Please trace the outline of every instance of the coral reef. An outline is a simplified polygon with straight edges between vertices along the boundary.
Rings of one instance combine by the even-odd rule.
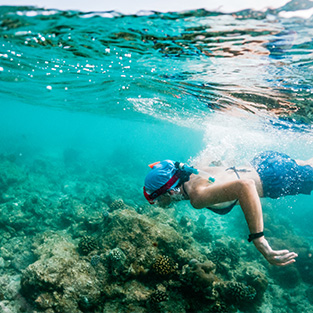
[[[288,266],[290,267],[278,268],[271,268],[270,271],[271,275],[279,284],[285,288],[295,288],[300,283],[301,279],[300,274],[296,267],[294,266]]]
[[[90,264],[95,267],[101,262],[101,257],[99,255],[96,255],[92,256],[92,257],[90,261]]]
[[[227,304],[224,303],[220,301],[216,301],[213,305],[211,305],[208,311],[208,313],[229,313],[230,311],[227,305]]]
[[[253,287],[245,285],[244,284],[239,282],[228,281],[226,282],[219,282],[215,283],[214,288],[219,294],[225,302],[233,304],[237,304],[244,303],[250,301],[254,299],[256,295],[256,291]]]
[[[98,249],[98,246],[97,241],[95,238],[85,235],[87,236],[83,236],[79,242],[78,245],[79,252],[84,255],[86,255],[92,251]]]
[[[26,178],[27,177],[21,168],[15,164],[15,162],[9,158],[5,158],[0,156],[0,203],[3,203],[13,199],[8,195],[10,194],[10,190],[15,187],[18,183],[22,183]]]
[[[239,255],[235,249],[230,245],[223,244],[220,246],[218,246],[212,251],[207,255],[209,260],[211,260],[216,266],[216,271],[221,274],[226,278],[231,278],[232,269],[234,269],[238,263],[239,261]]]
[[[92,266],[86,261],[80,258],[76,252],[75,245],[65,238],[57,234],[50,233],[37,240],[45,241],[35,249],[35,253],[39,258],[36,262],[28,266],[23,273],[21,284],[21,293],[25,296],[33,300],[35,305],[41,310],[51,309],[57,312],[80,312],[85,310],[94,308],[101,300],[101,287],[105,282],[107,274],[106,270],[103,268],[100,276],[98,271],[97,276]]]
[[[159,255],[166,255],[174,260],[180,266],[187,263],[192,258],[202,259],[205,258],[191,243],[193,242],[190,237],[188,242],[174,229],[179,228],[177,224],[174,220],[171,221],[172,225],[168,224],[168,215],[161,209],[159,209],[158,215],[153,217],[153,219],[148,216],[140,214],[133,210],[127,209],[111,212],[111,218],[110,222],[103,225],[102,234],[99,238],[101,247],[104,249],[111,250],[115,248],[119,248],[128,256],[125,265],[128,267],[135,262],[145,268],[151,268],[153,264]]]
[[[189,263],[183,267],[180,278],[184,285],[193,290],[197,293],[202,292],[208,296],[211,294],[211,290],[214,282],[221,280],[215,275],[216,266],[213,262],[209,261],[202,263],[195,259],[191,259]],[[206,289],[209,288],[209,290]]]
[[[193,230],[195,226],[193,221],[188,217],[187,216],[183,216],[180,218],[179,225],[184,228],[185,228],[189,231],[192,231]]]
[[[111,211],[120,210],[122,210],[125,206],[125,204],[123,200],[121,199],[117,199],[119,200],[115,200],[111,203],[109,205]]]
[[[156,290],[152,292],[149,299],[152,303],[159,303],[165,301],[167,301],[168,300],[168,296],[166,292],[160,290]]]
[[[256,292],[255,300],[262,300],[263,295],[267,289],[269,284],[268,279],[264,273],[259,270],[254,266],[250,265],[247,262],[247,266],[243,268],[242,273],[242,275],[238,275],[238,280],[243,281],[248,285],[254,288]]]
[[[123,251],[119,248],[115,248],[111,250],[110,250],[108,254],[108,259],[111,272],[117,275],[121,274],[126,268],[125,267],[126,256]]]
[[[196,226],[200,228],[204,228],[206,223],[206,216],[204,214],[200,214],[196,222]]]
[[[169,276],[175,272],[178,266],[178,264],[173,261],[170,257],[164,255],[160,255],[153,264],[152,267],[153,271],[158,275],[165,276]]]

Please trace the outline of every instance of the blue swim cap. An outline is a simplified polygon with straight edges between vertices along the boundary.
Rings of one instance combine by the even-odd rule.
[[[148,165],[153,168],[146,177],[145,181],[145,185],[143,189],[144,195],[151,205],[153,204],[155,199],[164,194],[168,191],[173,189],[183,183],[189,180],[191,174],[197,174],[199,171],[182,163],[181,163],[170,160],[165,160],[161,162]]]
[[[157,190],[168,182],[174,175],[177,171],[177,167],[175,165],[175,161],[169,160],[165,160],[153,166],[152,170],[149,172],[145,179],[145,181],[144,185],[147,191],[148,192],[152,192],[156,190]],[[173,186],[167,190],[169,190],[174,188],[178,185],[179,181],[179,179]]]

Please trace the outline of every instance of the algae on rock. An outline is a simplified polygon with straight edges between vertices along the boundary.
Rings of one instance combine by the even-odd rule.
[[[91,264],[85,260],[79,257],[74,244],[68,239],[56,233],[50,232],[37,239],[42,243],[37,246],[35,253],[39,258],[37,261],[27,267],[23,273],[21,284],[21,290],[23,295],[32,299],[41,310],[52,309],[58,312],[80,312],[97,306],[101,299],[101,290],[106,280],[107,273],[104,267],[99,271],[96,272]]]

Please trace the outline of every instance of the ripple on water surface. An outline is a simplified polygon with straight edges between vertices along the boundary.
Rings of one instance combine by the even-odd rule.
[[[83,13],[72,11],[45,10],[27,7],[1,7],[0,44],[2,93],[10,97],[18,97],[27,103],[57,107],[64,109],[139,118],[148,114],[156,117],[167,115],[183,120],[187,117],[200,117],[218,111],[229,113],[244,111],[264,117],[273,117],[308,124],[312,124],[312,78],[310,74],[312,46],[311,35],[312,19],[289,19],[278,16],[281,10],[261,12],[247,10],[232,14],[224,14],[202,10],[179,13],[151,13],[125,16],[116,12]]]

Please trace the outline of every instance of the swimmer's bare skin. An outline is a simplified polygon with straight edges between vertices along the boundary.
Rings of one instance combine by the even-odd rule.
[[[199,209],[224,202],[238,199],[248,225],[250,233],[258,233],[263,231],[264,227],[262,209],[260,199],[263,195],[262,185],[258,176],[254,169],[249,168],[249,172],[240,173],[241,178],[240,180],[236,177],[234,172],[228,172],[223,168],[216,167],[207,169],[208,173],[216,178],[216,183],[211,183],[204,177],[192,175],[189,181],[183,184],[189,197],[190,203],[194,208]],[[268,243],[264,236],[253,240],[254,245],[262,254],[269,263],[278,266],[284,266],[293,263],[298,255],[287,250],[273,250]],[[182,188],[180,193],[183,193]]]
[[[173,201],[186,200],[190,200],[191,205],[196,209],[200,209],[213,206],[216,208],[225,206],[225,202],[238,200],[244,214],[251,234],[262,232],[264,228],[262,208],[260,199],[263,195],[262,183],[258,174],[253,167],[246,167],[246,171],[240,173],[240,179],[237,177],[235,172],[220,166],[198,168],[200,171],[199,175],[191,175],[190,180],[186,182],[180,187],[179,191],[170,190],[165,194],[158,197],[157,201],[159,205],[168,205]],[[254,245],[270,264],[280,266],[284,266],[295,262],[295,259],[298,255],[287,250],[273,250],[267,241],[264,236],[253,240]],[[313,167],[313,158],[306,161],[298,160],[295,161],[301,166],[308,165]],[[213,184],[207,179],[211,176],[215,178],[215,182]]]

